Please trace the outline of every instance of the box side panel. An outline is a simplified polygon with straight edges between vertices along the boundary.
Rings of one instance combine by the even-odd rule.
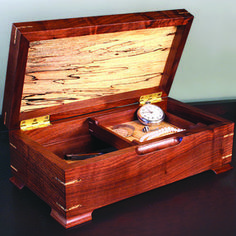
[[[58,169],[58,167],[48,161],[45,156],[39,153],[32,148],[29,148],[29,152],[28,173],[28,181],[27,186],[34,192],[42,199],[53,208],[58,208],[59,210],[61,205],[65,205],[65,186],[58,181],[63,181],[63,175],[62,171]]]
[[[229,121],[221,117],[214,114],[212,114],[208,112],[195,107],[188,104],[186,104],[172,98],[168,97],[167,110],[168,111],[175,114],[180,117],[191,121],[197,124],[199,122],[201,122],[207,125],[212,124],[217,124],[217,126],[221,126],[224,123],[230,123]]]
[[[208,130],[184,137],[182,142],[175,146],[142,155],[137,155],[134,147],[119,151],[114,153],[112,157],[101,159],[95,162],[89,161],[82,167],[73,169],[65,175],[69,182],[75,179],[80,179],[81,181],[67,187],[67,204],[69,211],[67,211],[68,217],[75,217],[76,215],[85,213],[109,204],[144,192],[153,189],[202,172],[211,169],[217,161],[213,156],[213,132]],[[81,206],[73,210],[73,206]]]
[[[23,188],[26,184],[27,186],[28,178],[28,157],[26,156],[24,156],[16,151],[15,147],[10,146],[10,165],[13,177],[9,179],[20,189]]]
[[[35,142],[31,140],[20,131],[12,131],[10,139],[11,145],[11,165],[12,169],[13,177],[18,178],[20,180],[30,189],[50,206],[59,210],[60,212],[61,208],[60,205],[65,205],[65,185],[62,184],[64,180],[64,175],[63,164],[60,166],[57,165],[57,160],[53,161],[53,158],[57,156],[45,150],[42,146]],[[62,215],[65,211],[61,211]]]
[[[220,173],[224,166],[225,166],[230,163],[231,163],[232,159],[233,142],[234,132],[234,123],[232,122],[228,122],[228,123],[218,127],[214,129],[214,147],[215,165],[213,169],[216,173]]]

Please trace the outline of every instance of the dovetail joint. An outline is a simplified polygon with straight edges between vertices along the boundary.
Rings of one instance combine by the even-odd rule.
[[[15,28],[14,37],[14,46],[16,44],[17,38],[17,34],[18,30],[16,29]]]
[[[17,149],[17,147],[11,143],[9,144],[15,149]]]
[[[232,154],[228,154],[230,155],[223,156],[222,159],[226,159],[232,156]]]
[[[224,135],[223,138],[226,138],[234,135],[234,133],[229,133],[231,134]]]
[[[18,171],[14,166],[10,165],[10,166],[15,172],[19,172]]]
[[[27,26],[19,26],[18,29],[22,29],[23,27],[23,29],[28,28],[32,28],[34,26],[29,25]]]
[[[67,212],[77,208],[82,207],[82,205],[80,204],[73,206],[67,209],[62,206],[62,205],[57,202],[56,203],[63,211]]]
[[[4,115],[4,125],[6,125],[7,116],[7,112],[5,112]]]
[[[65,186],[77,183],[81,181],[81,179],[74,180],[66,183],[60,180],[59,178],[55,177],[56,180],[60,183]]]

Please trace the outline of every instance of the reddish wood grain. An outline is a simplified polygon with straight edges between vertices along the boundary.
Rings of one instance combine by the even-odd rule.
[[[149,190],[207,170],[212,169],[218,173],[229,170],[228,166],[231,160],[233,132],[233,123],[222,121],[221,118],[201,112],[198,121],[208,123],[211,118],[211,123],[199,128],[187,130],[183,137],[182,142],[176,145],[146,152],[142,152],[142,156],[137,153],[138,144],[133,144],[117,151],[106,154],[86,160],[68,163],[55,154],[56,150],[51,150],[46,146],[54,141],[61,147],[65,150],[70,151],[71,143],[84,146],[84,143],[80,143],[74,138],[76,134],[82,138],[86,135],[88,144],[92,145],[92,136],[89,135],[88,122],[89,115],[77,118],[73,120],[60,122],[53,125],[49,133],[45,127],[41,130],[24,132],[14,131],[10,132],[10,141],[16,148],[15,153],[24,148],[28,150],[20,159],[28,164],[18,163],[12,159],[12,164],[21,171],[15,172],[13,170],[13,175],[24,183],[33,191],[52,207],[52,216],[61,223],[65,227],[71,227],[91,219],[91,212],[100,207]],[[182,110],[185,114],[186,105],[179,103],[176,115]],[[189,114],[198,114],[198,109],[187,106]],[[69,124],[79,128],[74,132],[68,132],[68,128]],[[103,116],[112,118],[112,112],[106,111]],[[44,136],[51,133],[55,136],[51,139]],[[169,103],[175,103],[176,101],[169,100]]]
[[[5,86],[4,97],[3,108],[2,113],[4,117],[4,123],[9,129],[18,128],[19,126],[19,122],[20,104],[21,102],[19,98],[21,97],[23,88],[24,78],[26,63],[29,42],[24,38],[19,30],[14,26],[12,28],[10,48],[9,55],[7,73]]]
[[[171,51],[167,60],[160,85],[161,89],[162,87],[166,93],[169,94],[174,78],[180,59],[186,42],[193,19],[192,17],[188,22],[186,26],[178,26],[175,38],[174,39],[171,49]]]
[[[132,30],[149,28],[162,27],[173,25],[174,26],[183,25],[187,24],[192,15],[183,9],[178,10],[170,11],[149,12],[141,13],[126,14],[122,14],[106,16],[88,17],[57,20],[40,21],[36,22],[32,22],[14,23],[15,26],[20,29],[25,38],[30,41],[35,41],[49,39],[69,37],[103,33],[112,32]]]
[[[208,170],[213,170],[217,173],[229,170],[232,157],[232,147],[234,131],[234,124],[231,122],[167,97],[175,73],[180,59],[193,17],[185,10],[128,14],[98,17],[13,24],[3,111],[7,127],[10,129],[9,136],[11,148],[11,156],[12,182],[19,187],[26,185],[51,207],[51,215],[66,228],[91,220],[92,212],[98,208],[202,172]],[[156,87],[109,96],[66,105],[42,109],[31,112],[19,113],[29,41],[33,41],[93,34],[100,34],[106,32],[114,32],[167,26],[177,26],[178,30],[171,49],[164,72],[160,87]],[[133,119],[138,105],[137,103],[141,95],[161,91],[164,97],[160,105],[166,113],[168,122],[187,128],[185,132],[181,133],[183,140],[175,145],[170,145],[164,137],[143,144],[131,142],[114,135],[106,129],[104,125]],[[19,120],[39,116],[44,114],[51,115],[52,126],[25,132],[19,129]],[[103,147],[110,147],[115,146],[118,150],[80,161],[67,161],[63,159],[64,154],[70,152],[90,152]],[[166,137],[171,138],[180,137],[175,134]],[[158,145],[162,143],[169,145]]]

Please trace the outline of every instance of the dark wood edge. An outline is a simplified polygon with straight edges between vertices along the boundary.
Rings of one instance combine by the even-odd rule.
[[[25,183],[17,177],[15,176],[14,176],[9,179],[11,183],[13,183],[17,188],[21,190],[21,188],[22,190],[25,185]]]
[[[120,31],[135,30],[140,29],[160,27],[171,26],[183,25],[187,23],[189,19],[193,16],[184,9],[177,9],[179,10],[155,11],[124,14],[110,15],[91,17],[71,18],[73,19],[54,20],[30,22],[16,23],[14,24],[22,33],[29,41],[34,41],[58,38],[66,37],[70,37],[104,33],[108,33]]]
[[[180,61],[189,32],[192,24],[193,18],[193,16],[188,19],[188,23],[185,25],[177,26],[177,31],[171,47],[171,50],[167,59],[167,61],[164,69],[162,78],[160,84],[160,88],[164,90],[167,94],[169,94],[178,66],[178,65]]]
[[[154,88],[143,89],[114,95],[106,96],[100,98],[88,99],[84,101],[79,101],[57,106],[50,107],[27,112],[21,113],[19,119],[20,121],[34,117],[37,117],[45,115],[49,115],[51,116],[50,120],[53,121],[64,119],[70,117],[74,117],[95,112],[102,111],[110,109],[121,106],[132,104],[138,102],[141,95],[146,94],[153,93],[162,91],[157,87],[152,87]],[[164,96],[166,95],[162,90]]]
[[[196,123],[197,123],[199,119],[205,119],[206,122],[209,122],[209,124],[213,123],[217,123],[222,122],[228,124],[233,122],[216,115],[200,109],[196,107],[194,107],[189,104],[183,103],[179,101],[169,97],[168,100],[168,110],[178,112],[178,114],[183,114],[182,118],[190,119],[194,121],[195,119]]]
[[[2,112],[4,123],[8,129],[15,129],[19,127],[19,115],[20,109],[21,99],[23,88],[25,71],[29,44],[28,40],[24,37],[18,29],[13,25],[12,29],[10,46],[8,63],[6,79],[4,97],[3,107]]]
[[[213,170],[215,174],[220,174],[228,171],[233,169],[233,166],[232,165],[228,163],[229,164],[226,164],[221,167],[212,169]]]
[[[89,212],[76,216],[68,217],[68,218],[63,216],[56,210],[52,208],[51,211],[50,215],[58,222],[63,226],[63,227],[68,228],[75,226],[79,224],[84,224],[84,223],[92,220],[92,215],[93,211]]]

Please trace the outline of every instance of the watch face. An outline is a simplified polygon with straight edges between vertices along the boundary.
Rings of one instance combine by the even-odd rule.
[[[140,108],[137,113],[138,118],[141,123],[146,124],[158,123],[162,121],[164,118],[164,114],[163,110],[159,107],[155,105],[151,104],[146,104]]]

